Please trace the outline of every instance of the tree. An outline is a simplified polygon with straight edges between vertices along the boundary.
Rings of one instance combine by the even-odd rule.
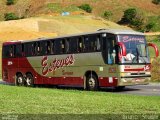
[[[131,27],[135,27],[136,29],[140,30],[144,29],[144,26],[146,21],[146,17],[145,17],[143,12],[136,10],[138,9],[132,8],[130,8],[126,10],[125,9],[124,14],[122,18],[119,22],[121,24],[127,24],[131,26]]]
[[[134,18],[136,17],[137,11],[135,8],[130,8],[124,11],[124,15],[122,19],[124,23],[126,23],[131,24]]]
[[[81,4],[83,5],[79,6],[79,8],[89,13],[93,12],[92,11],[92,7],[88,4]]]

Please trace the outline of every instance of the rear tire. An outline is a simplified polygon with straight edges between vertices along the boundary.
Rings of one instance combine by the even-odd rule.
[[[29,87],[34,87],[34,79],[32,75],[31,74],[27,74],[26,77],[26,86]]]
[[[19,86],[24,86],[24,78],[22,74],[18,74],[16,77],[16,85]]]
[[[98,85],[98,80],[96,76],[92,74],[92,75],[87,76],[86,83],[86,89],[90,91],[97,91],[99,86]]]

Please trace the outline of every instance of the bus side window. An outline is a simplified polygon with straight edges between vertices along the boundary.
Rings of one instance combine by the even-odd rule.
[[[65,39],[62,39],[61,42],[61,53],[65,53],[66,52],[65,49],[66,45],[65,47]]]
[[[11,46],[9,45],[5,46],[3,46],[3,52],[2,55],[3,53],[3,58],[10,58],[12,55]]]
[[[46,47],[47,51],[46,49],[47,54],[51,54],[51,42],[49,41],[47,41]]]
[[[84,38],[84,44],[83,48],[84,52],[89,52],[90,50],[90,43],[89,38],[90,37],[86,36]]]
[[[71,43],[70,45],[71,41],[71,38],[67,38],[65,41],[65,51],[66,53],[70,53]],[[73,44],[73,46],[74,46],[74,45]]]
[[[77,51],[77,44],[78,46],[77,41],[77,37],[71,37],[69,41],[69,52],[74,53],[78,52]]]
[[[17,44],[16,47],[16,57],[22,57],[22,44]]]
[[[95,42],[96,47],[96,51],[100,51],[101,47],[100,37],[99,34],[96,38],[96,42],[95,40],[96,44]]]
[[[34,48],[32,52],[32,55],[36,55],[37,53],[37,43],[35,41],[33,45],[34,47]]]
[[[24,44],[21,44],[21,56],[25,56],[26,55],[25,46]]]
[[[94,52],[92,51],[97,51],[96,38],[98,37],[96,35],[92,35],[89,37],[90,45],[90,51],[91,51]]]
[[[36,49],[36,54],[39,55],[40,55],[41,49],[40,42],[37,42]]]
[[[14,57],[15,55],[15,46],[13,45],[11,45],[9,51],[9,57]]]
[[[56,39],[54,42],[54,50],[55,54],[60,54],[62,51],[62,47],[61,40],[60,39]]]
[[[83,50],[83,39],[84,38],[80,37],[78,39],[77,45],[78,44],[77,50],[78,52],[82,52]]]
[[[36,45],[32,42],[33,43],[29,43],[28,46],[28,56],[33,56],[35,52],[35,48],[34,45]]]
[[[52,40],[51,43],[51,54],[54,54],[55,52],[54,40]]]

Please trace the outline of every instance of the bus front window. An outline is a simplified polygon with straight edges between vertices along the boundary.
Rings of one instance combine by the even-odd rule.
[[[122,56],[121,62],[124,63],[149,63],[149,59],[148,50],[147,50],[145,37],[142,35],[119,35],[118,37],[120,42],[124,43],[124,44],[126,48],[126,56]]]

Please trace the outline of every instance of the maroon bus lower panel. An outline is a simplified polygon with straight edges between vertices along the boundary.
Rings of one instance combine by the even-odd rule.
[[[52,78],[54,77],[51,78],[43,77],[43,81],[42,78],[42,76],[40,80],[40,77],[38,80],[38,77],[35,81],[35,84],[42,84],[57,85],[62,85],[77,86],[82,86],[83,88],[84,82],[84,81],[82,77],[56,77]],[[115,77],[111,77],[112,79],[111,83],[110,81],[109,83],[109,77],[102,77],[104,78],[100,78],[98,79],[99,85],[99,87],[113,87],[117,86],[118,81],[117,80]]]
[[[110,77],[112,80],[111,82],[109,79],[109,77],[103,77],[104,78],[99,78],[99,86],[102,87],[113,87],[117,86],[118,83],[118,79],[115,77]]]
[[[56,85],[62,85],[77,86],[83,86],[84,82],[83,84],[83,79],[80,77],[53,77],[49,78],[45,77],[42,78],[43,77],[39,78],[41,79],[37,78],[34,83],[37,84],[41,84]]]

